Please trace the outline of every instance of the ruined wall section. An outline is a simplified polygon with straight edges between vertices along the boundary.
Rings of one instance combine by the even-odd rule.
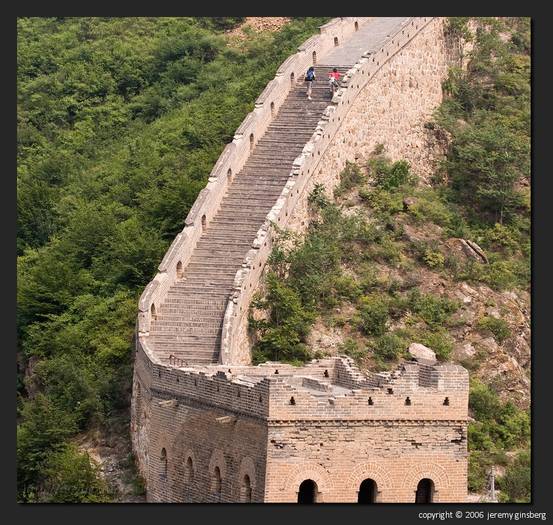
[[[147,483],[149,501],[180,502],[246,502],[245,474],[250,481],[251,501],[296,501],[299,477],[315,479],[322,492],[322,501],[355,501],[361,475],[378,475],[379,501],[411,501],[419,479],[430,477],[435,483],[437,501],[464,501],[466,497],[466,430],[468,395],[468,372],[458,365],[444,364],[428,365],[408,361],[391,373],[362,375],[347,356],[316,360],[301,368],[271,362],[257,367],[231,367],[211,365],[202,368],[177,368],[153,362],[139,345],[136,358],[133,411],[133,444],[140,470]],[[359,472],[359,457],[368,470]],[[217,484],[216,467],[221,475]]]

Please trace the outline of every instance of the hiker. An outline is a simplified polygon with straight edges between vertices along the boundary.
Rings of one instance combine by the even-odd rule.
[[[307,94],[308,100],[312,100],[311,96],[312,90],[312,82],[316,79],[314,67],[312,66],[306,71],[305,81],[307,84]]]
[[[331,95],[334,96],[336,90],[339,86],[338,82],[341,76],[342,75],[338,72],[337,68],[333,68],[333,71],[329,73],[329,84]]]

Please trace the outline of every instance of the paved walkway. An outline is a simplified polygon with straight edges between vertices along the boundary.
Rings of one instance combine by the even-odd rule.
[[[370,21],[364,25],[343,44],[320,58],[320,63],[328,65],[349,64],[354,64],[366,51],[375,51],[381,48],[386,39],[396,32],[407,23],[410,17],[379,17],[374,20]]]

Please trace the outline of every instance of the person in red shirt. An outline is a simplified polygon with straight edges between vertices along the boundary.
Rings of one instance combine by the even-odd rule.
[[[339,86],[339,80],[341,76],[342,75],[338,72],[337,68],[333,68],[333,71],[329,73],[329,84],[331,93],[333,96],[336,90]]]

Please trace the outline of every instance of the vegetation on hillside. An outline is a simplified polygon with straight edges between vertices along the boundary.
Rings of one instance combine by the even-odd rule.
[[[18,500],[23,502],[74,501],[107,501],[110,497],[87,458],[69,443],[74,435],[96,425],[108,426],[128,408],[132,349],[137,300],[176,233],[182,229],[185,218],[220,153],[282,61],[329,18],[296,18],[274,34],[258,34],[240,44],[228,45],[223,32],[240,22],[242,17],[191,18],[159,18],[60,17],[18,19],[18,197],[18,353],[20,366],[18,396]]]
[[[410,343],[421,342],[434,350],[441,361],[449,359],[454,342],[451,334],[465,323],[456,313],[460,304],[443,294],[420,292],[422,270],[433,279],[486,285],[497,292],[530,288],[530,34],[529,18],[485,19],[452,19],[448,30],[473,43],[466,69],[453,67],[444,85],[446,96],[427,129],[447,132],[449,143],[448,155],[428,186],[421,186],[405,161],[390,162],[379,147],[365,166],[346,165],[331,202],[322,187],[315,187],[309,198],[312,216],[305,239],[282,231],[272,253],[264,292],[253,301],[250,319],[255,361],[282,360],[298,364],[321,354],[310,352],[308,343],[312,325],[320,319],[328,327],[338,326],[347,336],[340,349],[374,371],[386,369],[403,357]],[[470,409],[473,420],[469,425],[469,490],[480,492],[487,488],[487,474],[492,463],[507,468],[497,484],[505,501],[528,501],[530,492],[529,456],[530,428],[529,409],[500,398],[497,385],[472,379],[470,393]],[[486,315],[476,322],[476,329],[491,335],[499,345],[512,335],[506,320]],[[447,241],[461,238],[476,242],[486,253],[487,263],[462,256],[448,247]],[[464,365],[476,368],[486,358],[485,354]],[[412,235],[423,230],[434,235]]]

